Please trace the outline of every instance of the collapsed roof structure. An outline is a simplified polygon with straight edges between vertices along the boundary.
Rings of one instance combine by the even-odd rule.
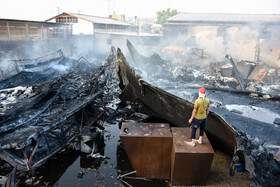
[[[15,65],[21,70],[7,79],[1,81],[0,124],[0,156],[19,170],[27,171],[37,168],[53,155],[61,150],[78,136],[81,132],[84,125],[92,125],[104,114],[105,109],[100,98],[102,94],[100,87],[104,85],[109,76],[104,75],[105,65],[99,68],[82,57],[76,61],[66,58],[60,50],[43,58],[32,60],[19,60],[15,61]],[[92,111],[89,114],[88,110]]]

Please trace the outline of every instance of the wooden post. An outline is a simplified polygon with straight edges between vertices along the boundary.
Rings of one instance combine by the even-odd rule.
[[[257,35],[255,51],[255,59],[254,59],[257,64],[260,64],[260,60],[261,62],[260,57],[260,37],[262,29],[260,27],[257,32],[258,32]]]

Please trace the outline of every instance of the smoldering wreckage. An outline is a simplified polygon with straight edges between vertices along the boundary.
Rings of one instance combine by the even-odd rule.
[[[135,121],[140,122],[147,120],[147,116],[152,116],[165,121],[176,127],[188,127],[187,120],[191,114],[194,100],[197,96],[197,90],[202,84],[207,90],[207,97],[211,99],[210,112],[207,122],[206,132],[214,150],[220,150],[232,157],[228,173],[233,174],[234,168],[237,164],[243,164],[250,175],[252,184],[264,186],[280,186],[280,138],[279,133],[280,115],[280,77],[280,70],[274,67],[262,66],[256,63],[243,61],[236,63],[231,56],[227,55],[224,62],[215,62],[202,66],[195,63],[204,57],[192,59],[188,58],[191,62],[179,65],[171,61],[164,60],[156,53],[150,57],[142,56],[128,40],[127,45],[131,58],[127,60],[120,49],[116,50],[112,47],[110,54],[103,62],[89,62],[83,57],[77,60],[66,58],[61,50],[37,59],[25,59],[13,61],[7,69],[2,67],[0,87],[1,101],[0,144],[1,170],[7,167],[7,163],[12,166],[5,170],[10,172],[5,177],[5,186],[12,186],[17,185],[20,173],[38,168],[54,155],[70,145],[95,157],[99,150],[94,142],[104,138],[102,134],[103,124],[107,122],[118,123],[130,120],[131,116],[140,116]]]

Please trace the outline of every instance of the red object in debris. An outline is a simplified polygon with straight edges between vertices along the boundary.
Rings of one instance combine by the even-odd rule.
[[[200,88],[199,91],[201,94],[205,94],[206,93],[206,89],[204,88]]]

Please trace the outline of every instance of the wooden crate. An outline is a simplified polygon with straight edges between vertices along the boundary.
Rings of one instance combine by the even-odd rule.
[[[123,144],[128,157],[133,168],[136,172],[137,177],[142,177],[160,179],[170,179],[171,165],[172,136],[169,124],[163,123],[123,123],[121,129],[120,134],[120,138]]]
[[[171,185],[206,185],[207,183],[208,176],[211,166],[214,155],[214,151],[205,133],[203,139],[203,144],[199,145],[198,144],[194,147],[188,145],[183,141],[190,141],[191,129],[189,128],[171,128],[172,133],[173,137],[173,143],[171,160]],[[197,139],[198,137],[198,131],[197,133]]]

